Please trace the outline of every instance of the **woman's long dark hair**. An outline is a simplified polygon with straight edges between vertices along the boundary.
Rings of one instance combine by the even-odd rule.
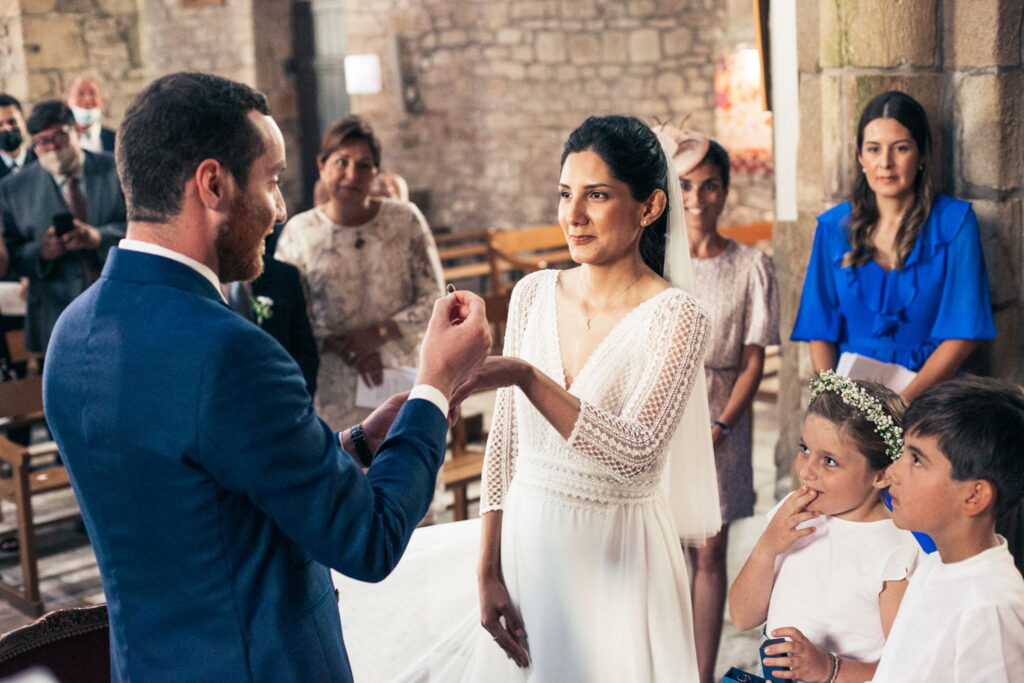
[[[905,93],[893,90],[878,95],[867,104],[859,120],[857,132],[858,155],[862,152],[866,125],[877,118],[893,118],[909,130],[918,147],[922,168],[918,169],[914,185],[915,200],[901,221],[895,241],[897,270],[901,268],[915,245],[921,229],[929,215],[934,197],[927,166],[931,152],[931,136],[925,111],[915,99]],[[875,258],[875,249],[870,238],[879,218],[876,195],[870,187],[858,161],[853,192],[850,200],[851,210],[849,229],[850,251],[843,256],[843,267],[862,266]]]
[[[629,187],[632,198],[639,202],[646,201],[654,190],[660,189],[667,194],[666,178],[667,166],[663,150],[655,134],[645,123],[634,117],[616,116],[591,116],[571,133],[565,143],[560,163],[564,165],[567,155],[590,150],[598,154],[607,165],[613,177]],[[661,277],[663,272],[669,209],[667,205],[660,217],[645,228],[640,239],[639,250],[644,262]]]

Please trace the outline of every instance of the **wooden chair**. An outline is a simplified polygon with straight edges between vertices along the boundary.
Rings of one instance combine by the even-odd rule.
[[[495,294],[507,294],[515,282],[505,280],[504,274],[511,270],[516,270],[528,273],[543,269],[553,265],[564,264],[572,261],[561,227],[557,225],[546,225],[514,230],[499,230],[493,228],[488,231],[488,250],[491,269],[491,280],[490,293]]]
[[[442,264],[446,283],[451,283],[472,278],[482,278],[490,275],[491,270],[488,258],[487,231],[478,231],[441,234],[435,234],[434,237]]]
[[[49,613],[32,623],[12,631],[0,637],[0,677],[6,678],[36,665],[49,668],[58,680],[80,683],[108,683],[111,679],[111,668],[109,650],[109,623],[107,607],[103,604],[97,606],[59,609]]]
[[[3,436],[5,431],[44,421],[42,397],[42,377],[34,376],[24,379],[0,383],[0,459],[9,469],[10,477],[0,478],[0,498],[13,503],[17,509],[17,531],[22,579],[20,587],[0,580],[0,598],[5,599],[17,609],[32,616],[43,614],[43,603],[40,597],[35,530],[31,497],[36,494],[69,487],[70,483],[65,469],[56,458],[58,451],[53,441],[26,446],[17,445]],[[52,523],[77,516],[77,511],[48,521]],[[39,464],[51,461],[40,469]]]
[[[43,355],[28,350],[25,346],[24,339],[24,329],[10,330],[5,332],[10,359],[12,363],[26,363],[27,370],[29,374],[37,374],[39,361]]]
[[[446,489],[452,491],[454,496],[453,512],[455,521],[468,520],[470,500],[468,496],[468,484],[481,479],[484,452],[482,448],[468,445],[470,441],[486,441],[486,434],[482,429],[482,414],[460,417],[451,428],[451,444],[452,458],[442,465],[442,479]]]

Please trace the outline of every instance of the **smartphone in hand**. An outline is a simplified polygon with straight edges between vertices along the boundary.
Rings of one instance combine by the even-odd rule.
[[[59,213],[52,216],[53,225],[58,236],[62,236],[70,232],[75,229],[73,217],[71,213]]]

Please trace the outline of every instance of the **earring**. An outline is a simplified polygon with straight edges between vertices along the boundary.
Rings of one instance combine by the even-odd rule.
[[[647,223],[646,219],[642,219],[640,223],[641,227],[645,227],[647,224]]]
[[[862,167],[862,173],[866,175],[866,168],[864,167]]]

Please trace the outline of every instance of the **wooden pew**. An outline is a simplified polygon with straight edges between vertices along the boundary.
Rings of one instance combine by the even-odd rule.
[[[39,463],[54,462],[58,447],[51,441],[26,447],[13,443],[3,435],[8,430],[43,421],[42,380],[38,375],[29,378],[0,383],[0,460],[8,468],[9,476],[0,478],[0,497],[17,506],[17,532],[22,577],[19,587],[0,579],[0,599],[4,599],[17,609],[31,616],[40,616],[44,611],[39,589],[38,560],[35,539],[36,524],[33,516],[32,495],[69,487],[70,483],[65,468],[58,462],[37,470]],[[54,522],[78,515],[77,511],[49,521]]]
[[[472,278],[482,278],[490,275],[491,270],[488,258],[487,230],[434,235],[443,269],[446,283],[454,283]]]
[[[500,230],[492,228],[488,233],[488,246],[491,269],[491,294],[508,294],[515,282],[506,280],[505,275],[513,270],[529,273],[556,265],[571,263],[571,257],[560,225],[555,224],[512,230]]]

